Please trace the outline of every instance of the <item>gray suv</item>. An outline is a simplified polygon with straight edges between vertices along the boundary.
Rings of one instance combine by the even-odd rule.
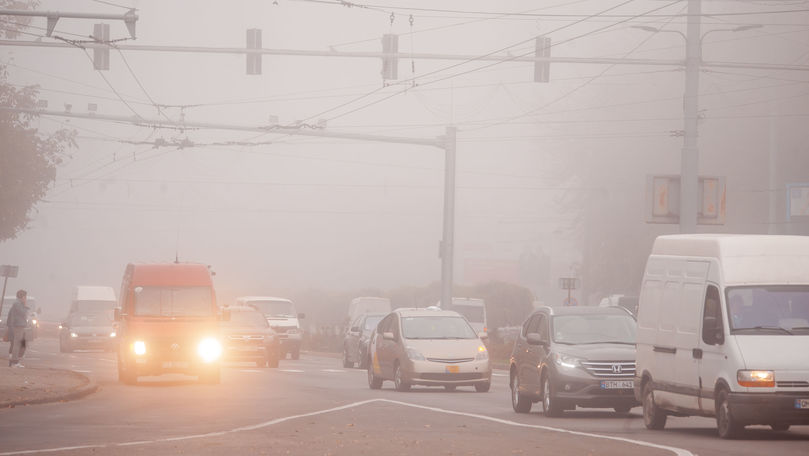
[[[626,413],[638,404],[633,393],[636,349],[635,344],[636,320],[627,310],[616,307],[541,307],[525,321],[515,342],[510,363],[510,382],[512,405],[516,413],[528,413],[535,402],[541,402],[545,416],[558,416],[565,410],[574,410],[576,406],[596,408],[612,408],[619,413]]]

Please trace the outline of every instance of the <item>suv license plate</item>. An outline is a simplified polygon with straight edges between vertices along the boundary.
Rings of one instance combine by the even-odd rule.
[[[630,389],[634,388],[634,380],[623,380],[621,381],[601,381],[601,389]]]
[[[799,399],[796,399],[794,405],[796,409],[809,409],[809,398],[803,398]]]

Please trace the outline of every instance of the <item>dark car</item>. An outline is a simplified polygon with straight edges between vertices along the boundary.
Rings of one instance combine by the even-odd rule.
[[[230,306],[225,308],[230,312],[229,320],[223,321],[221,325],[224,349],[224,360],[235,362],[255,362],[258,367],[278,367],[280,356],[280,340],[267,321],[263,313],[250,306]]]
[[[115,351],[118,343],[116,325],[111,311],[94,313],[71,313],[60,326],[59,335],[60,352],[68,353],[78,349],[98,349],[106,351]]]
[[[358,364],[361,369],[367,368],[368,352],[368,347],[370,336],[372,332],[379,322],[386,314],[378,313],[368,313],[360,315],[354,319],[344,337],[343,348],[343,367],[352,368]]]
[[[510,384],[513,409],[520,414],[529,412],[533,403],[541,401],[545,416],[558,416],[565,410],[573,410],[577,406],[595,408],[612,408],[619,413],[626,413],[638,404],[633,393],[636,349],[635,344],[636,320],[625,309],[616,307],[542,307],[533,313],[524,323],[515,343],[510,363]]]

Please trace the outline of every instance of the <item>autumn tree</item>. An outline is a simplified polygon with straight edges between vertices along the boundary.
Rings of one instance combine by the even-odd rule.
[[[19,87],[8,82],[8,66],[0,61],[0,242],[15,237],[26,228],[37,203],[43,199],[56,175],[56,168],[63,161],[67,149],[75,146],[75,132],[62,129],[51,133],[40,132],[35,126],[36,114],[17,111],[35,109],[38,99],[38,90],[36,86]],[[16,38],[28,25],[25,17],[5,16],[0,32],[2,38]],[[32,1],[0,0],[0,9],[33,9],[39,2]]]

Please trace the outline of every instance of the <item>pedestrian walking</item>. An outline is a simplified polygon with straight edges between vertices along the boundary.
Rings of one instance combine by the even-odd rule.
[[[27,305],[27,292],[21,289],[17,291],[16,296],[17,298],[9,311],[7,319],[7,323],[9,334],[10,348],[9,367],[23,367],[20,361],[25,352],[26,338],[26,328],[28,325],[29,309]]]

